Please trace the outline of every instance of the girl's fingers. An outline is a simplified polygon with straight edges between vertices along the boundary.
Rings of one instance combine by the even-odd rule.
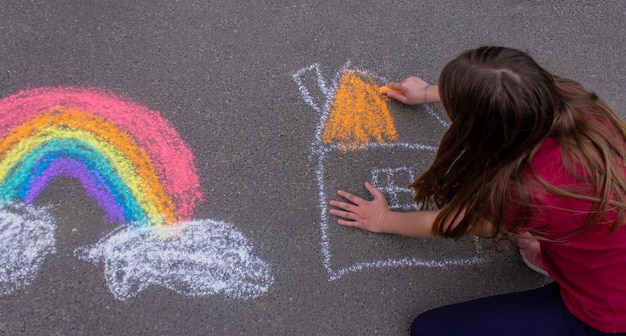
[[[367,182],[366,182],[365,186],[367,190],[371,193],[374,198],[374,202],[375,200],[381,204],[384,204],[387,208],[388,204],[388,203],[385,195],[373,185],[371,183]]]
[[[384,195],[374,186],[371,183],[367,182],[365,183],[365,187],[375,199],[379,199],[379,198]]]
[[[387,96],[388,97],[396,100],[406,104],[408,101],[406,95],[405,97],[404,89],[402,83],[390,82],[389,82],[384,85],[391,89],[401,92],[401,93],[390,91],[386,94]]]
[[[330,212],[330,214],[336,216],[346,219],[354,220],[356,216],[355,217],[354,213],[347,211],[343,211],[335,209],[331,209]]]
[[[342,226],[359,228],[360,227],[359,222],[357,216],[353,213],[347,211],[343,211],[334,209],[331,209],[329,214],[339,217],[338,224],[342,225]]]
[[[342,190],[340,190],[336,193],[340,196],[344,198],[357,205],[359,205],[363,204],[364,200],[361,198],[355,195],[349,193]]]
[[[408,99],[405,95],[397,93],[391,92],[390,91],[387,95],[387,97],[394,99],[402,103],[407,104],[408,104]]]
[[[398,92],[391,91],[387,92],[387,97],[392,98],[396,100],[402,101],[406,99],[404,95],[404,91],[402,87],[402,83],[398,83],[390,82],[386,84],[385,85],[385,86],[393,90],[394,90]]]
[[[384,85],[392,89],[402,91],[402,84],[400,83],[393,82],[389,82]]]
[[[330,205],[333,207],[339,208],[344,210],[348,210],[352,205],[347,203],[334,200],[330,200]]]
[[[338,219],[338,224],[343,225],[341,226],[352,227],[358,228],[358,222],[354,221],[348,221],[340,219],[339,221]]]

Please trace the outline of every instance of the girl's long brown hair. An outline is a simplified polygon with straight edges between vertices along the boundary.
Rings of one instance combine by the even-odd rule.
[[[441,208],[431,232],[437,236],[456,238],[464,235],[488,232],[492,238],[509,238],[526,225],[540,205],[533,199],[533,189],[540,188],[563,196],[592,202],[592,211],[584,226],[577,229],[574,234],[582,233],[595,225],[609,211],[617,212],[617,220],[612,227],[613,232],[625,222],[626,200],[626,179],[624,175],[626,158],[626,125],[623,119],[593,93],[589,92],[576,82],[550,74],[525,53],[514,49],[499,47],[482,47],[464,52],[445,66],[439,78],[440,97],[444,108],[452,121],[450,128],[444,135],[434,162],[411,186],[416,191],[415,200],[425,208]],[[530,163],[539,146],[548,136],[554,138],[560,144],[565,170],[589,188],[561,187],[553,186],[539,178],[537,183],[528,179],[528,172],[534,173]],[[504,223],[505,214],[510,212],[513,203],[515,218]],[[445,224],[457,222],[458,218],[464,218],[456,225]]]

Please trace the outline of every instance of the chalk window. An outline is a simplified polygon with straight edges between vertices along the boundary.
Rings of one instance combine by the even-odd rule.
[[[414,210],[418,210],[418,206],[413,200],[413,190],[406,187],[415,180],[414,170],[404,167],[399,168],[377,168],[372,170],[372,184],[375,186],[386,196],[390,209]]]

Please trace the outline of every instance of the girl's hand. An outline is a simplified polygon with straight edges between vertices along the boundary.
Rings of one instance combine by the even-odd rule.
[[[331,209],[330,214],[340,217],[338,223],[344,226],[357,228],[377,233],[386,232],[384,220],[386,215],[390,212],[385,196],[376,188],[366,181],[365,186],[374,198],[371,202],[342,190],[338,190],[338,195],[346,199],[352,203],[348,203],[334,200],[329,201],[331,206],[340,209]]]
[[[419,77],[412,76],[399,83],[392,82],[386,83],[386,86],[394,90],[400,91],[402,93],[392,92],[387,93],[387,96],[406,104],[414,105],[430,103],[438,103],[440,100],[437,86],[430,85]]]

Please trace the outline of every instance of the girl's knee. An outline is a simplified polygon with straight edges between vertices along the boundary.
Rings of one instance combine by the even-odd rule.
[[[436,321],[436,314],[432,310],[423,313],[417,316],[413,321],[411,325],[410,332],[410,336],[425,335],[434,335],[436,331],[436,327],[438,324]]]

